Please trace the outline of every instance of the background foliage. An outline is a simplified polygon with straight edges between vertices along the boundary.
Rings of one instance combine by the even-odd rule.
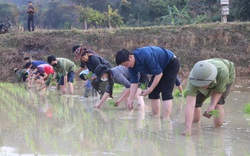
[[[33,3],[36,9],[35,20],[36,27],[48,29],[69,29],[76,28],[80,29],[97,28],[114,28],[127,26],[134,27],[168,25],[182,25],[198,23],[207,23],[220,21],[220,0],[47,0],[49,1],[34,0]],[[28,0],[0,0],[0,22],[4,22],[11,21],[12,24],[16,26],[22,26],[26,29],[27,12],[26,12]],[[228,21],[249,21],[250,17],[250,0],[230,0],[230,14],[228,17]]]

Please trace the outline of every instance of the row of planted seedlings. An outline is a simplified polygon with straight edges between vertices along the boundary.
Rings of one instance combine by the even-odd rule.
[[[71,98],[68,99],[63,96],[48,96],[49,102],[51,104],[53,111],[53,119],[55,120],[55,124],[53,127],[49,124],[45,124],[41,127],[35,123],[40,119],[35,119],[36,117],[34,113],[28,109],[27,104],[29,100],[30,96],[28,91],[24,90],[19,93],[20,89],[14,85],[10,84],[1,84],[1,87],[7,89],[1,89],[1,94],[5,97],[2,101],[1,107],[1,111],[7,112],[8,117],[13,124],[17,124],[19,128],[24,132],[23,137],[25,138],[27,146],[35,153],[35,142],[30,132],[37,130],[31,130],[29,131],[24,129],[30,128],[35,129],[40,128],[39,132],[40,140],[51,146],[55,152],[63,154],[63,148],[60,144],[61,141],[70,143],[75,146],[80,143],[76,137],[71,137],[66,132],[67,127],[73,126],[74,129],[81,128],[84,135],[89,139],[91,139],[90,142],[97,141],[98,136],[95,135],[94,131],[98,129],[97,123],[92,121],[90,114],[85,112],[83,107],[78,107],[76,114],[71,113],[71,102],[69,102]],[[28,99],[17,100],[19,95],[22,95],[22,97],[27,97]],[[34,102],[30,105],[36,105]],[[79,114],[79,118],[77,118],[77,114]],[[84,129],[80,127],[84,126]],[[56,135],[58,137],[56,140]]]
[[[117,141],[114,142],[115,139],[114,130],[110,130],[110,128],[115,126],[100,126],[103,124],[108,124],[105,122],[99,120],[101,119],[91,117],[91,114],[85,111],[83,107],[77,107],[78,112],[72,116],[72,113],[70,116],[70,102],[65,104],[65,100],[63,96],[59,96],[59,101],[57,96],[49,96],[54,112],[54,116],[59,124],[58,123],[59,129],[51,131],[50,125],[44,125],[43,130],[39,130],[39,135],[57,151],[61,151],[57,142],[53,139],[55,134],[63,129],[62,125],[67,122],[69,122],[72,117],[73,121],[69,123],[75,127],[75,130],[79,132],[78,134],[82,141],[90,143],[97,144],[93,147],[100,146],[106,146],[106,150],[107,149],[111,151],[117,143]],[[26,90],[21,87],[18,87],[12,84],[1,84],[1,87],[9,89],[2,89],[1,93],[5,98],[1,106],[1,111],[7,111],[9,117],[14,124],[21,124],[18,126],[22,129],[26,129],[24,136],[25,136],[26,143],[34,152],[36,147],[35,142],[30,132],[37,131],[35,127],[40,126],[36,124],[36,116],[33,112],[28,109],[27,104],[32,105],[36,105],[35,102],[30,104],[27,102],[30,101],[30,94]],[[72,139],[72,137],[68,137],[65,135],[61,135],[61,138],[65,141],[70,141],[73,145],[77,146],[80,151],[84,151],[80,140],[78,143],[77,139]],[[125,126],[117,127],[120,129],[117,131],[120,136],[118,137],[122,140],[127,137],[127,127],[125,123]],[[111,111],[109,115],[114,116],[115,113]],[[28,131],[27,128],[29,127],[34,127]],[[21,98],[17,96],[22,96],[22,100],[19,99]],[[85,151],[90,149],[86,148]],[[104,116],[108,116],[106,113]],[[99,127],[105,127],[103,129]],[[101,135],[104,138],[100,138]],[[72,140],[66,140],[70,138]]]
[[[134,153],[133,154],[145,155],[150,154],[146,152],[148,152],[148,148],[146,146],[150,147],[150,149],[158,149],[158,151],[164,151],[165,147],[161,146],[164,144],[164,145],[168,144],[168,138],[167,140],[168,135],[162,135],[160,131],[158,134],[158,132],[147,130],[152,128],[153,125],[149,123],[144,118],[140,121],[141,123],[142,129],[133,124],[138,124],[137,121],[132,123],[130,119],[126,120],[117,119],[117,121],[116,125],[121,125],[117,127],[116,126],[117,139],[115,144],[116,148],[114,151],[118,150],[121,151],[131,151],[131,148]],[[143,90],[147,89],[146,85],[142,83],[139,87]],[[114,104],[114,100],[109,100],[108,103],[111,106],[115,105]],[[157,153],[156,155],[162,154],[164,155],[166,153]],[[120,118],[119,115],[118,118]],[[137,120],[139,119],[134,119]]]
[[[35,152],[35,143],[33,138],[32,140],[32,136],[30,133],[35,126],[36,128],[36,119],[35,115],[32,110],[30,110],[28,105],[29,105],[28,101],[29,101],[28,97],[24,94],[28,92],[18,86],[13,84],[5,83],[1,83],[0,85],[1,89],[0,91],[1,95],[5,98],[1,98],[1,106],[0,111],[6,114],[8,121],[12,123],[8,125],[10,125],[14,126],[18,133],[21,133],[18,136],[21,138],[15,138],[21,142],[15,142],[15,144],[22,144],[23,146],[23,138],[25,141],[26,145],[31,151]],[[18,97],[21,96],[22,98]],[[6,128],[8,127],[3,127]]]
[[[43,135],[43,141],[51,147],[56,152],[61,154],[65,154],[67,148],[60,145],[66,142],[69,144],[69,147],[75,148],[79,147],[78,150],[82,150],[83,148],[80,139],[81,136],[87,137],[90,141],[88,142],[92,142],[98,138],[93,131],[98,130],[98,125],[93,118],[90,113],[87,112],[84,107],[79,105],[75,105],[76,102],[74,101],[75,97],[71,96],[67,97],[62,95],[56,96],[50,93],[47,97],[48,102],[52,108],[53,112],[53,116],[51,120],[55,120],[53,126],[45,123],[42,137]]]
[[[135,142],[146,139],[147,140],[151,137],[152,133],[143,133],[141,135],[131,138],[131,133],[137,133],[130,130],[128,133],[128,124],[132,124],[127,120],[122,120],[123,123],[114,124],[121,121],[116,118],[120,118],[117,115],[114,111],[104,112],[100,113],[100,112],[91,113],[85,110],[85,108],[80,105],[72,105],[76,111],[72,114],[71,101],[73,97],[69,98],[68,103],[64,96],[57,96],[49,95],[48,98],[53,110],[53,117],[56,123],[54,127],[48,124],[43,125],[42,130],[39,131],[39,136],[57,152],[63,151],[62,146],[60,146],[60,141],[69,142],[78,150],[76,151],[83,152],[97,150],[101,147],[106,150],[111,152],[116,150],[120,151],[125,150],[121,148],[132,147]],[[5,87],[11,88],[12,92],[23,97],[27,97],[29,101],[29,96],[26,90],[22,90],[24,88],[19,88],[10,84],[5,85]],[[27,131],[25,134],[26,142],[30,145],[31,149],[35,149],[34,140]],[[73,127],[69,133],[75,132],[76,137],[71,137],[64,132],[64,126],[67,125]],[[34,118],[35,114],[29,117],[29,126],[23,126],[26,127],[37,127],[35,120],[30,120],[30,118]],[[106,116],[110,121],[104,121],[100,118],[95,116],[102,113],[102,116]],[[25,107],[21,105],[24,108],[20,108],[21,111],[20,116],[25,116]],[[20,107],[20,102],[12,101],[13,106]],[[59,136],[59,140],[55,140],[55,135]],[[125,142],[129,137],[132,140]],[[84,146],[83,144],[87,144],[89,146]],[[9,102],[9,100],[6,100],[5,103]],[[21,89],[21,93],[24,94],[19,94]],[[4,91],[3,94],[7,94]],[[17,113],[13,113],[14,116]],[[75,138],[79,137],[79,139]]]
[[[89,111],[80,104],[72,106],[76,108],[70,108],[72,104],[66,100],[72,101],[68,99],[75,99],[72,97],[67,98],[61,96],[59,100],[54,97],[51,97],[50,102],[52,105],[54,112],[54,116],[62,124],[58,134],[60,134],[61,138],[64,142],[70,142],[74,147],[75,151],[84,152],[89,152],[98,151],[102,149],[106,150],[107,152],[122,151],[122,148],[126,147],[130,148],[133,147],[130,142],[123,142],[131,137],[128,133],[128,128],[127,124],[132,124],[128,120],[124,120],[124,122],[120,123],[119,117],[114,109],[112,111],[113,105],[109,110],[111,111],[105,112],[99,110]],[[67,134],[63,133],[65,128],[66,127],[71,127]],[[137,140],[137,137],[133,137],[132,136],[133,140]],[[71,114],[73,109],[75,110],[73,114]],[[71,136],[74,134],[74,137]]]
[[[60,145],[53,138],[58,130],[52,129],[51,125],[45,123],[41,124],[42,119],[38,117],[39,111],[39,105],[40,101],[39,94],[30,90],[26,90],[23,86],[19,87],[13,84],[4,83],[0,85],[0,86],[5,89],[1,89],[1,93],[6,98],[2,99],[1,111],[7,112],[6,114],[12,123],[18,126],[20,132],[24,133],[22,136],[25,140],[27,147],[33,152],[37,152],[37,146],[38,142],[45,142],[53,147],[54,151],[60,151]],[[59,114],[55,119],[61,119],[54,121],[60,123],[64,118],[67,113],[60,113],[61,107],[56,108],[60,103],[53,105],[55,106],[55,110],[59,110],[54,114]],[[34,139],[34,132],[38,133],[39,139]]]
[[[134,128],[137,126],[132,126],[130,124],[134,124],[132,123],[128,120],[119,120],[121,121],[118,121],[123,123],[124,126],[120,126],[120,130],[118,132],[119,137],[117,138],[120,138],[116,144],[119,144],[120,150],[121,151],[130,150],[131,148],[135,148],[133,149],[136,153],[143,154],[149,154],[144,150],[148,151],[146,149],[141,146],[141,143],[146,141],[150,146],[151,147],[157,149],[157,147],[159,151],[164,151],[165,147],[169,146],[169,138],[170,140],[169,135],[163,134],[160,132],[150,131],[147,129],[151,129],[153,125],[149,123],[144,119],[140,122],[142,122],[142,127],[148,127],[145,129],[140,129]],[[108,100],[108,104],[112,107],[115,103],[114,100]],[[145,84],[141,84],[140,87],[143,90],[147,89],[147,87]],[[174,96],[179,96],[179,90],[175,90]],[[184,94],[186,98],[186,91],[184,91]],[[184,153],[179,151],[182,156],[183,154]],[[127,128],[130,127],[128,126],[129,124],[132,128]],[[162,144],[166,145],[164,148]],[[168,126],[167,123],[165,126],[169,127]],[[160,153],[163,155],[166,153]],[[143,151],[146,153],[141,153]],[[123,140],[127,140],[126,142]],[[118,124],[121,125],[123,125],[122,124]]]
[[[1,101],[0,110],[6,114],[9,121],[14,125],[18,125],[18,130],[21,134],[20,137],[25,139],[26,147],[32,151],[30,152],[37,152],[37,146],[38,142],[42,142],[46,141],[46,143],[51,145],[56,151],[60,151],[60,146],[53,137],[56,135],[57,130],[51,130],[51,125],[47,124],[41,124],[40,119],[37,115],[39,108],[38,104],[40,99],[39,100],[39,95],[35,93],[30,90],[25,90],[23,86],[21,87],[14,84],[5,83],[1,83],[0,86],[1,88],[0,93],[4,97]],[[61,104],[59,103],[54,105],[57,113],[56,118],[63,120],[67,112],[65,112],[60,114],[62,106],[57,108]],[[38,133],[39,139],[34,138],[34,132]],[[62,121],[58,120],[59,124]],[[66,111],[69,109],[65,109]],[[16,139],[19,140],[21,139]]]

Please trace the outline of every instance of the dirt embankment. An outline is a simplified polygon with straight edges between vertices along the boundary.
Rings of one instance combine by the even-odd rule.
[[[181,64],[181,68],[180,75],[186,77],[195,62],[204,59],[218,57],[228,59],[235,62],[238,77],[250,75],[249,65],[250,63],[250,22],[247,23],[227,23],[225,24],[219,23],[196,25],[159,27],[131,28],[114,29],[110,30],[64,30],[38,30],[35,32],[13,32],[0,35],[0,62],[1,68],[0,81],[6,81],[11,82],[15,81],[14,68],[23,66],[23,58],[28,55],[34,59],[46,60],[46,57],[50,54],[54,54],[58,57],[65,57],[73,60],[73,56],[71,50],[73,45],[82,45],[95,51],[102,56],[114,63],[114,57],[116,52],[123,47],[131,50],[135,48],[150,45],[162,46],[174,52],[180,60]]]

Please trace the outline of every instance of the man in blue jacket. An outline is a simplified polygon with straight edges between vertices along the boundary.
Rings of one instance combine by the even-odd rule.
[[[172,93],[176,80],[177,74],[180,68],[179,61],[174,54],[170,51],[166,49],[160,47],[154,46],[148,46],[140,48],[136,49],[132,52],[130,52],[126,49],[123,49],[117,52],[116,57],[116,64],[125,66],[125,67],[129,68],[131,86],[130,90],[130,94],[128,98],[127,106],[129,109],[133,109],[133,102],[138,86],[138,73],[152,75],[149,85],[147,89],[142,91],[141,96],[145,96],[149,95],[149,99],[151,99],[151,106],[153,114],[160,117],[160,103],[161,105],[160,96],[160,92],[162,96],[163,114],[163,120],[170,120],[170,116],[172,108],[172,100],[173,98]]]

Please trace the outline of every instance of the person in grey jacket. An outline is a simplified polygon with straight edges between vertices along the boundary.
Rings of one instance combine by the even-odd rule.
[[[106,86],[106,90],[101,100],[96,103],[95,108],[100,108],[105,102],[109,97],[113,98],[113,89],[114,83],[117,83],[122,85],[126,87],[125,88],[118,100],[115,102],[115,106],[118,106],[123,100],[126,104],[127,101],[127,98],[129,94],[130,90],[130,83],[129,79],[130,79],[128,68],[127,68],[123,66],[117,66],[112,68],[108,68],[107,66],[101,64],[97,66],[95,70],[95,73],[97,77],[96,81],[107,81]],[[144,103],[143,96],[139,96],[139,94],[137,94],[138,96],[136,97],[138,104],[138,106],[141,106],[141,108],[144,108]],[[142,92],[141,91],[140,87],[138,90],[138,93]]]

